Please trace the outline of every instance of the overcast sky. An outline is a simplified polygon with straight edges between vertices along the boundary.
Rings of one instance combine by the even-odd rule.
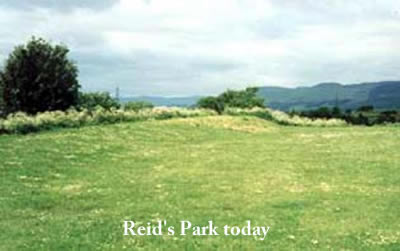
[[[77,62],[80,72],[80,82],[85,90],[113,92],[118,84],[123,95],[157,95],[172,96],[216,94],[226,89],[268,85],[292,87],[312,85],[321,82],[334,82],[351,83],[400,79],[400,0],[209,0],[9,0],[0,0],[0,60],[2,64],[15,45],[26,42],[32,35],[39,36],[57,43],[64,42],[71,50],[70,57]]]

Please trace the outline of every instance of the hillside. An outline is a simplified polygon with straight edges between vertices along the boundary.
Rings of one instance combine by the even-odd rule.
[[[400,81],[387,81],[385,82],[368,83],[358,84],[344,85],[337,83],[324,83],[311,87],[286,88],[276,87],[260,87],[259,94],[267,100],[267,105],[272,108],[287,111],[293,109],[301,110],[308,109],[315,109],[322,106],[326,106],[331,107],[337,105],[343,109],[355,109],[361,106],[370,105],[380,109],[387,109],[400,108]]]
[[[399,169],[398,152],[400,145],[400,127],[349,127],[323,128],[280,126],[268,121],[252,117],[211,116],[207,117],[126,123],[58,130],[22,136],[18,135],[0,136],[0,171],[2,179],[0,183],[0,250],[243,250],[340,250],[400,250],[399,220],[400,215],[398,208],[400,191],[398,173]],[[140,225],[165,220],[177,229],[182,219],[204,227],[210,219],[217,225],[244,226],[247,219],[258,225],[271,227],[265,240],[248,236],[123,236],[123,220],[133,220]]]
[[[332,107],[338,104],[341,109],[356,109],[361,106],[368,105],[372,105],[379,109],[396,109],[400,108],[400,81],[386,81],[384,82],[368,83],[345,85],[337,83],[323,83],[310,87],[287,88],[279,87],[259,87],[259,95],[265,98],[267,106],[271,108],[286,111],[293,109],[302,110],[315,109],[324,106]],[[127,97],[122,99],[122,102],[143,100],[151,102],[158,106],[190,106],[195,105],[200,96],[184,97],[166,97],[145,96],[141,97]]]

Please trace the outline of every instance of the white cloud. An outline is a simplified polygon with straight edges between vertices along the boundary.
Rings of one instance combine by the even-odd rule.
[[[352,0],[323,0],[319,1],[305,0],[291,1],[269,0],[221,0],[217,1],[175,0],[137,0],[105,1],[93,7],[89,2],[71,2],[68,6],[63,3],[49,5],[44,2],[35,6],[31,4],[28,10],[7,0],[0,4],[0,59],[4,59],[14,46],[23,42],[32,35],[42,36],[56,42],[63,42],[70,47],[73,58],[77,60],[81,73],[81,84],[88,90],[112,90],[117,83],[125,94],[146,95],[181,95],[217,93],[227,88],[241,88],[250,84],[295,86],[313,84],[324,81],[337,81],[348,83],[400,78],[400,53],[397,48],[400,41],[400,2],[392,0]]]

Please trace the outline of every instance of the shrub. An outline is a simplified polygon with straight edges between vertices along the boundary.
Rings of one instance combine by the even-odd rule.
[[[260,97],[257,96],[258,88],[254,88],[250,87],[242,91],[227,90],[227,91],[223,93],[218,96],[219,100],[226,106],[228,107],[247,108],[259,107],[263,108],[264,106],[264,99]]]
[[[211,97],[206,97],[202,98],[197,102],[197,106],[200,108],[209,109],[216,111],[218,114],[222,114],[225,108],[225,104],[224,103],[220,98],[216,97],[213,97],[209,96]]]
[[[374,110],[374,107],[370,105],[365,105],[367,106],[362,106],[357,109],[357,111],[362,112],[370,112]]]
[[[135,101],[137,102],[132,101],[124,104],[123,108],[127,111],[131,110],[132,111],[138,111],[144,109],[151,109],[155,106],[151,103],[146,101]]]
[[[316,118],[325,119],[329,119],[334,117],[334,112],[335,112],[335,115],[340,114],[340,110],[337,108],[333,108],[336,110],[334,111],[332,108],[332,110],[328,107],[321,107],[315,110],[303,111],[299,114],[304,117],[308,117],[312,119],[318,119]]]
[[[217,97],[213,97],[211,96],[200,99],[197,103],[197,107],[204,108],[215,110],[218,114],[222,114],[226,107],[247,108],[260,107],[264,107],[264,99],[257,96],[258,88],[247,88],[241,91],[228,90],[224,92]]]
[[[0,92],[2,96],[3,109],[6,114],[12,113],[20,111],[30,114],[35,114],[39,112],[58,110],[65,110],[72,106],[77,104],[78,98],[78,90],[79,86],[77,78],[78,70],[75,64],[67,58],[68,48],[62,45],[52,45],[41,38],[37,39],[33,37],[26,45],[17,46],[7,59],[3,70],[0,74]]]
[[[94,110],[97,108],[95,107],[100,107],[104,109],[109,110],[112,108],[117,108],[117,110],[120,106],[120,104],[113,98],[112,98],[110,94],[106,92],[91,92],[87,93],[79,93],[78,108],[79,109],[86,109],[90,111]]]
[[[377,124],[394,123],[399,122],[396,117],[397,113],[397,111],[384,111],[380,113],[376,121]]]

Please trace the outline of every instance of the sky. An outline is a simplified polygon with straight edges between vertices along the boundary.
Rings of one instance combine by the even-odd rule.
[[[8,0],[0,0],[0,65],[4,65],[6,58],[15,46],[26,42],[33,36],[45,38],[55,44],[62,43],[70,48],[69,57],[77,63],[79,70],[79,80],[84,91],[108,91],[112,93],[118,85],[122,96],[168,96],[213,95],[228,89],[238,89],[250,86],[279,86],[286,87],[309,86],[323,82],[340,82],[345,84],[386,80],[400,80],[400,1],[395,0],[186,0]]]

